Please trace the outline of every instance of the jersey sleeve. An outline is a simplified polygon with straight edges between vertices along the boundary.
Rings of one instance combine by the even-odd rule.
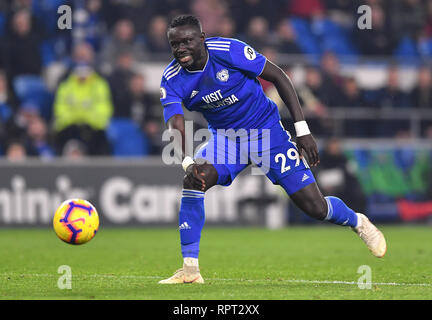
[[[163,112],[165,123],[173,116],[177,114],[183,115],[182,100],[177,94],[171,87],[163,76],[161,83],[160,90],[160,101],[163,107]]]
[[[230,46],[230,50],[231,62],[234,67],[244,72],[252,77],[258,77],[262,72],[264,68],[266,62],[266,58],[255,50],[250,46],[242,41],[234,40]]]

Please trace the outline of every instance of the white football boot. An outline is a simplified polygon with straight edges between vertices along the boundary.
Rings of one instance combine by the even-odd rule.
[[[170,284],[191,283],[200,283],[200,284],[204,283],[204,280],[201,275],[200,272],[198,265],[192,265],[184,263],[182,268],[177,270],[174,274],[174,275],[169,278],[159,281],[159,284]]]
[[[358,219],[358,226],[351,229],[357,233],[364,242],[373,255],[379,258],[383,257],[386,253],[387,249],[386,241],[382,232],[375,227],[364,214],[357,213]]]

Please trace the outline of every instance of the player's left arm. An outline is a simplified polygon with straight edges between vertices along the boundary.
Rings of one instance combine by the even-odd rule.
[[[293,119],[296,130],[297,137],[296,138],[296,143],[300,154],[303,154],[303,152],[307,155],[310,165],[315,166],[319,163],[319,157],[318,148],[315,140],[308,128],[297,94],[290,78],[286,75],[284,71],[274,64],[267,60],[260,77],[274,84],[280,96],[288,108]]]

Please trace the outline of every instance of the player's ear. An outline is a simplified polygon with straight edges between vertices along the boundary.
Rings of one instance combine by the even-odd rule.
[[[206,36],[205,38],[205,32],[201,32],[200,39],[203,41],[205,41]]]

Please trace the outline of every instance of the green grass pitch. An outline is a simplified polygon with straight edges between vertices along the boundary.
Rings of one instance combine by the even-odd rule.
[[[388,253],[382,260],[373,257],[359,238],[346,227],[292,227],[277,231],[243,228],[206,228],[203,233],[201,246],[200,267],[206,284],[168,285],[156,284],[160,279],[170,276],[181,264],[178,230],[172,229],[129,229],[101,228],[95,238],[85,245],[72,246],[60,241],[51,229],[0,230],[0,299],[200,299],[222,300],[251,299],[269,300],[304,299],[432,299],[432,231],[430,227],[387,226],[382,228],[388,243]],[[57,268],[62,265],[69,265],[72,271],[72,289],[60,290],[56,284],[60,275]],[[372,268],[372,289],[360,289],[356,283],[361,275],[357,271],[362,264]]]

